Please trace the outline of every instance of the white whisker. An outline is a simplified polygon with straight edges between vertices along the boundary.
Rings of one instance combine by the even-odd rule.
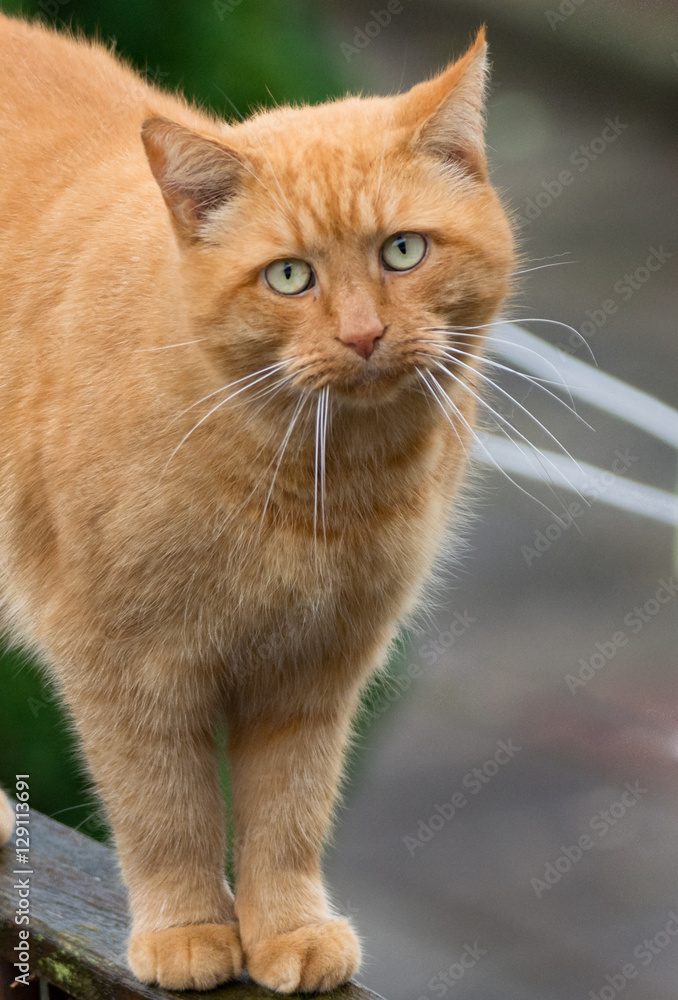
[[[445,355],[449,360],[453,360],[458,356],[465,356],[471,358],[479,358],[480,362],[524,379],[547,394],[571,413],[590,430],[595,433],[595,429],[578,413],[574,405],[570,405],[542,383],[557,384],[523,372],[484,356],[479,356],[469,352],[462,351],[455,346],[444,348]]]
[[[258,390],[249,398],[252,401],[262,398],[270,397],[273,398],[279,394],[285,386],[291,384],[297,378],[298,372],[286,375],[272,384],[271,386]],[[260,413],[264,406],[257,408],[256,413]]]
[[[266,374],[261,375],[252,382],[248,382],[236,391],[217,403],[209,412],[202,417],[181,440],[170,456],[162,472],[161,479],[173,458],[188,439],[209,417],[228,402],[238,396],[246,390],[272,376],[273,372],[269,370]],[[272,366],[276,370],[288,362],[282,362],[276,366]],[[238,383],[232,383],[233,386]]]
[[[323,529],[323,537],[326,538],[325,504],[326,490],[326,456],[327,436],[329,416],[329,395],[330,391],[329,384],[323,387],[321,394],[323,398],[322,411],[321,438],[321,449],[320,453],[321,461],[320,471],[321,493],[321,513]]]
[[[152,348],[139,349],[138,353],[147,352],[151,352],[169,349],[207,341],[208,337],[204,337],[193,340],[191,340],[174,344],[151,347]]]
[[[566,264],[574,264],[579,262],[573,261],[559,261],[546,264],[542,264],[535,267],[532,267],[525,269],[519,271],[513,272],[514,276],[523,274],[549,267],[565,265]]]
[[[317,395],[316,407],[314,438],[314,500],[313,523],[314,549],[315,554],[316,568],[318,567],[317,527],[318,513],[319,473],[319,437],[321,414],[321,407],[322,391]]]
[[[182,411],[178,416],[182,416],[203,402],[222,392],[226,391],[236,385],[238,385],[266,372],[272,374],[285,366],[289,363],[285,360],[244,376],[243,377],[217,389],[198,400]]]
[[[519,409],[529,417],[563,452],[576,466],[576,461],[568,450],[559,440],[531,411],[495,382],[482,372],[455,357],[455,363],[472,373],[476,374],[512,403],[519,407]]]
[[[442,342],[421,338],[420,343],[437,348],[447,357],[453,352],[471,358],[476,358],[483,363],[498,368],[518,377],[526,380],[549,394],[589,428],[595,430],[577,411],[568,385],[563,381],[557,381],[530,374],[496,361],[485,354],[479,354],[460,350],[455,341]],[[571,402],[567,402],[547,388],[548,384],[557,386],[566,392]],[[430,357],[437,357],[431,353]]]
[[[417,374],[427,387],[431,390],[430,394],[441,409],[444,415],[450,424],[467,458],[469,457],[468,452],[456,426],[452,420],[438,394],[439,391],[447,402],[456,407],[430,372],[424,372],[420,369],[416,368]]]
[[[262,511],[261,518],[261,524],[263,528],[264,519],[272,496],[275,483],[285,452],[290,440],[302,408],[308,397],[301,395],[294,410],[282,442],[278,452],[276,464],[271,482]]]
[[[540,322],[559,326],[569,330],[576,335],[587,349],[593,363],[597,366],[597,362],[594,354],[589,344],[580,332],[570,325],[561,321],[544,318],[518,318],[513,320],[503,319],[494,320],[484,324],[480,324],[473,326],[455,326],[441,327],[421,328],[425,331],[430,330],[444,330],[447,332],[457,332],[462,333],[466,331],[481,330],[494,326],[503,326],[510,323],[519,324]]]
[[[511,436],[506,428],[510,429],[514,433],[531,449],[537,460],[542,467],[546,475],[550,479],[551,477],[546,468],[539,449],[519,430],[507,419],[478,394],[474,392],[468,384],[462,379],[455,375],[439,362],[435,362],[438,367],[456,383],[464,389],[482,406],[491,413],[494,418],[498,421],[498,429],[504,433],[506,437],[519,447]],[[561,506],[566,510],[565,505],[555,492],[553,488],[549,484],[549,490]],[[587,506],[590,506],[589,502],[580,494],[578,494]],[[575,487],[570,484],[574,492],[578,493]],[[572,458],[567,451],[563,448],[568,457]],[[551,461],[545,456],[547,462]],[[527,410],[528,415],[532,416]],[[562,447],[558,441],[557,444]]]
[[[582,334],[575,328],[569,324],[556,320],[544,318],[522,318],[511,321],[517,324],[528,323],[534,323],[539,322],[559,326],[574,333],[587,350],[593,364],[597,367],[597,361],[593,352],[588,342]],[[503,324],[510,321],[502,320],[496,322]]]
[[[524,345],[515,343],[506,339],[498,338],[493,335],[489,338],[484,334],[480,334],[457,330],[445,327],[422,328],[422,332],[443,332],[449,335],[452,334],[466,338],[481,340],[485,346],[486,351],[492,350],[494,344],[503,344],[519,348],[539,358],[559,377],[550,383],[546,378],[540,380],[555,385],[560,385],[567,394],[571,405],[574,409],[574,400],[569,386],[556,366],[537,351]]]
[[[545,504],[517,483],[497,462],[485,446],[482,440],[468,422],[459,409],[432,374],[428,373],[433,383],[457,416],[467,429],[478,446],[487,456],[491,465],[497,469],[512,485],[531,500],[535,502],[549,513],[556,521],[561,522],[561,518]],[[435,394],[434,399],[442,406],[443,412],[455,431],[460,442],[459,433],[450,417]],[[516,441],[506,434],[508,438],[522,454],[522,450]],[[422,374],[418,368],[417,372],[423,378]],[[431,388],[430,384],[424,379],[425,383]]]
[[[568,251],[569,252],[564,252],[539,258],[535,258],[528,260],[522,261],[522,263],[529,263],[527,264],[535,263],[546,260],[551,260],[560,257],[564,256],[568,256],[572,253]]]
[[[323,529],[323,537],[326,537],[325,508],[325,458],[327,427],[327,412],[329,392],[329,386],[325,385],[317,396],[315,426],[314,471],[314,537],[316,548],[316,560],[317,558],[317,542],[318,500],[320,496],[320,513]]]

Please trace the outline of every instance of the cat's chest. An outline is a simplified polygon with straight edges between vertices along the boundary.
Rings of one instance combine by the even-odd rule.
[[[314,650],[314,658],[330,656],[336,648],[365,647],[375,640],[375,628],[389,627],[410,609],[435,557],[448,516],[441,483],[447,478],[443,453],[431,451],[417,469],[398,461],[383,469],[352,469],[342,475],[329,469],[324,490],[316,489],[314,477],[287,476],[281,468],[275,490],[253,492],[252,481],[260,478],[254,457],[251,477],[243,467],[228,476],[182,474],[166,482],[162,491],[118,495],[119,515],[101,522],[102,535],[89,554],[94,559],[105,550],[109,564],[108,591],[117,597],[96,609],[105,618],[121,601],[129,610],[122,623],[117,615],[109,627],[147,634],[158,628],[188,648],[219,648],[225,660],[250,661],[261,658],[260,649],[271,641],[293,659]],[[90,596],[91,563],[79,547],[76,563],[82,567],[82,591]]]
[[[281,532],[276,543],[272,539],[246,558],[242,549],[223,578],[227,588],[226,600],[214,608],[216,630],[222,634],[225,662],[244,665],[247,670],[266,677],[275,666],[304,671],[304,665],[313,671],[320,665],[346,660],[363,661],[370,651],[387,641],[396,622],[409,610],[430,567],[431,559],[414,532],[400,530],[396,539],[386,526],[361,538],[356,533],[338,538],[320,529],[318,538],[298,538]]]
[[[373,606],[377,599],[395,604],[426,574],[443,533],[449,512],[444,497],[451,483],[443,444],[429,441],[427,449],[412,447],[409,454],[395,453],[380,461],[328,461],[326,469],[315,469],[313,462],[280,467],[274,480],[263,475],[254,457],[250,468],[242,468],[227,483],[219,502],[201,519],[201,555],[204,584],[228,595],[225,605],[243,610],[261,605],[280,615],[311,616],[315,608],[318,617],[347,614],[356,603]],[[194,519],[173,533],[176,546],[181,546],[197,523]],[[200,501],[198,489],[186,510],[189,515]]]
[[[305,509],[303,516],[282,518],[279,511],[266,510],[267,520],[258,519],[256,509],[232,531],[222,534],[218,588],[225,597],[214,610],[217,615],[228,609],[229,636],[237,635],[247,648],[253,635],[266,636],[266,642],[293,647],[324,647],[329,643],[363,642],[373,631],[373,622],[393,622],[405,613],[429,570],[446,524],[445,512],[435,491],[412,490],[399,492],[397,503],[378,502],[349,504],[333,505],[331,493],[326,499],[326,510]]]

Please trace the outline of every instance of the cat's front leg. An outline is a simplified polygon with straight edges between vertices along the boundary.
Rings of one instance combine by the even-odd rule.
[[[340,779],[350,715],[347,705],[344,711],[314,712],[307,710],[285,719],[251,719],[241,716],[231,720],[229,750],[236,823],[236,907],[248,972],[258,983],[280,992],[328,990],[350,979],[360,964],[360,945],[349,922],[335,917],[325,895],[320,868],[320,856]]]
[[[224,879],[225,828],[224,809],[211,731],[203,706],[191,704],[188,692],[181,698],[168,682],[166,695],[159,686],[152,694],[135,691],[84,691],[81,687],[71,703],[85,746],[88,761],[107,808],[128,890],[133,922],[128,951],[129,966],[138,978],[171,989],[208,989],[238,976],[242,970],[242,956],[232,894]]]

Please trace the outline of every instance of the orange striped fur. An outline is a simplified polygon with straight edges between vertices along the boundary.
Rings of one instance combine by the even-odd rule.
[[[0,617],[7,636],[39,653],[68,705],[113,829],[133,918],[128,960],[138,977],[171,988],[208,988],[239,974],[244,962],[254,980],[281,992],[331,988],[352,976],[361,956],[355,932],[331,909],[318,861],[336,798],[352,716],[365,683],[383,662],[398,625],[416,606],[440,548],[459,492],[474,415],[472,398],[419,353],[430,326],[489,323],[506,293],[513,256],[511,229],[487,177],[482,131],[486,54],[483,34],[463,59],[403,96],[343,99],[315,107],[281,107],[232,126],[146,84],[102,47],[0,16],[0,357]],[[225,822],[212,732],[227,720],[236,835],[236,895],[224,881]],[[281,294],[267,283],[266,267],[277,259],[305,261],[316,283],[298,295]],[[411,271],[389,270],[380,254],[389,236],[421,233],[427,254]],[[418,367],[438,377],[462,415],[449,420],[417,376]]]

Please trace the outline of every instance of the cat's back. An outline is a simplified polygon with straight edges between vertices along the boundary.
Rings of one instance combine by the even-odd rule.
[[[43,183],[49,188],[50,179],[59,174],[67,164],[56,160],[55,153],[76,141],[79,155],[91,147],[94,136],[101,142],[104,124],[119,134],[123,122],[111,114],[112,106],[119,99],[119,111],[124,118],[125,108],[121,98],[132,95],[136,82],[132,74],[119,64],[102,48],[21,20],[0,15],[0,62],[3,84],[0,94],[0,160],[4,175],[12,181],[19,179],[18,168],[29,171],[29,182],[36,170],[44,170]]]
[[[0,279],[0,287],[12,288],[12,296],[0,296],[0,350],[6,369],[0,380],[6,388],[8,367],[19,372],[22,352],[35,348],[54,327],[54,310],[65,296],[71,295],[72,336],[78,328],[78,301],[87,299],[87,287],[101,287],[101,268],[129,258],[130,219],[135,220],[134,232],[137,243],[155,247],[168,230],[165,210],[148,167],[140,133],[144,118],[157,113],[192,127],[209,128],[212,120],[191,108],[183,98],[160,91],[138,75],[103,44],[0,14]],[[86,259],[88,252],[98,263],[92,271]]]
[[[33,186],[39,185],[43,200],[52,188],[60,186],[78,173],[89,162],[99,162],[113,151],[138,156],[140,164],[144,162],[139,133],[142,121],[148,113],[163,114],[178,119],[193,127],[205,126],[205,118],[192,110],[182,99],[161,92],[141,78],[102,44],[0,14],[0,168],[4,179],[0,199],[21,196]]]
[[[208,121],[176,96],[163,94],[133,72],[102,45],[0,14],[0,290],[0,425],[4,429],[0,446],[0,544],[9,531],[3,520],[13,485],[35,499],[40,493],[34,468],[45,446],[46,428],[74,428],[78,418],[69,415],[70,404],[86,395],[106,371],[120,376],[122,365],[112,346],[125,340],[121,332],[155,320],[153,289],[163,287],[160,272],[169,244],[167,214],[148,166],[140,134],[144,117],[155,112],[190,123]],[[0,598],[2,590],[3,554],[0,550]]]

